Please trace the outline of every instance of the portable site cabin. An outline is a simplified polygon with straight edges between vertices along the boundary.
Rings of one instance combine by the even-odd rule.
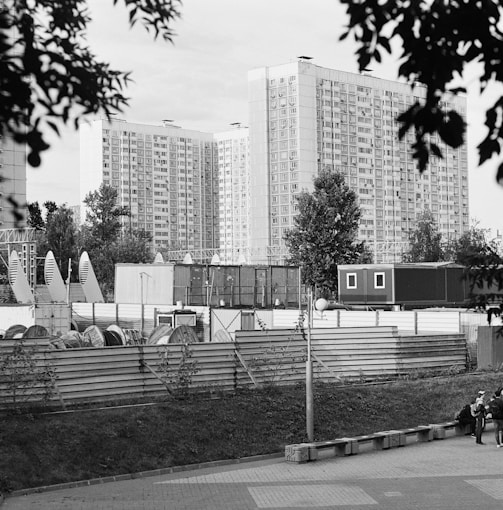
[[[154,264],[115,264],[115,303],[131,303],[175,305],[180,303],[187,306],[206,306],[255,308],[270,308],[274,306],[281,306],[286,308],[299,306],[300,292],[299,268],[287,266],[240,266],[201,264],[152,263]]]
[[[380,308],[390,308],[399,307],[404,308],[438,306],[450,307],[467,305],[469,298],[469,283],[463,279],[464,267],[458,264],[442,262],[443,263],[406,263],[338,265],[338,294],[339,302],[345,305],[361,305]]]

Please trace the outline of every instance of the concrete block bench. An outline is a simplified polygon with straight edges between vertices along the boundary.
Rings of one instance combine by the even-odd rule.
[[[311,461],[318,460],[319,456],[319,452],[328,450],[329,455],[336,457],[341,456],[354,455],[359,453],[359,445],[367,443],[371,443],[376,450],[381,450],[403,446],[407,445],[407,436],[415,436],[417,441],[430,441],[434,439],[433,425],[421,425],[417,427],[400,430],[395,430],[383,431],[367,435],[356,436],[351,438],[339,438],[332,440],[308,443],[303,443],[285,446],[285,460],[289,462],[301,463]]]
[[[446,436],[446,431],[453,429],[456,436],[464,435],[470,432],[470,426],[461,424],[456,420],[437,424],[431,424],[434,439],[444,439]]]

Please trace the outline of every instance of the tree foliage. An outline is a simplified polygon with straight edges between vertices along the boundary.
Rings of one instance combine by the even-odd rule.
[[[492,247],[497,253],[498,249],[494,243],[487,240],[487,230],[480,228],[473,224],[468,231],[464,233],[457,239],[448,244],[446,248],[446,258],[462,265],[469,266],[473,258],[484,252],[488,247]]]
[[[498,0],[482,0],[478,2],[459,0],[369,0],[340,0],[346,5],[349,18],[348,29],[342,38],[352,34],[358,45],[357,55],[360,72],[368,67],[372,61],[380,62],[383,52],[391,53],[394,41],[401,48],[399,76],[406,78],[411,85],[417,82],[426,85],[426,97],[424,101],[418,101],[399,116],[401,138],[411,127],[415,132],[414,155],[421,171],[426,169],[430,155],[442,156],[438,146],[429,142],[429,135],[437,133],[444,142],[452,147],[458,147],[463,143],[465,124],[460,114],[454,110],[445,110],[441,102],[445,94],[459,94],[467,91],[452,84],[455,79],[461,78],[468,63],[482,62],[479,78],[481,93],[492,82],[503,82],[503,33],[501,29],[501,19],[503,7]],[[487,136],[478,147],[480,164],[500,152],[503,139],[503,95],[486,111]],[[497,175],[498,181],[503,178],[503,162],[499,167]]]
[[[98,190],[90,193],[85,197],[84,202],[88,208],[86,214],[86,223],[81,229],[80,239],[81,249],[87,251],[91,260],[99,283],[105,296],[113,294],[114,287],[115,263],[142,263],[151,262],[153,258],[151,249],[152,237],[148,232],[133,230],[124,230],[121,219],[129,214],[128,208],[117,205],[117,190],[110,186],[102,184]]]
[[[40,165],[42,152],[50,147],[44,138],[44,130],[51,129],[58,133],[58,123],[73,122],[76,127],[82,115],[119,112],[128,104],[123,91],[129,80],[129,74],[111,69],[109,64],[98,60],[85,43],[87,28],[90,18],[86,0],[6,0],[0,3],[0,134],[11,134],[17,142],[26,143],[29,149],[28,162],[35,167]],[[139,21],[150,31],[168,41],[172,41],[173,33],[171,23],[180,16],[179,8],[182,0],[123,0],[129,12],[129,22],[132,27]]]
[[[315,286],[323,293],[337,293],[337,264],[361,262],[362,255],[368,257],[369,251],[365,244],[357,241],[360,212],[355,192],[346,185],[341,174],[323,170],[314,180],[314,189],[312,193],[301,192],[297,200],[299,212],[294,219],[294,227],[286,231],[284,239],[289,252],[288,263],[300,266],[303,282],[311,286]]]
[[[66,205],[62,205],[48,217],[46,225],[47,246],[53,253],[56,260],[63,279],[68,278],[68,263],[71,258],[74,262],[78,256],[76,243],[77,235],[76,228],[73,217],[73,213]]]
[[[427,210],[417,217],[417,224],[415,229],[410,232],[409,237],[410,248],[403,256],[403,262],[439,262],[445,260],[445,255],[443,245],[442,235],[439,231],[435,220],[431,212]]]
[[[28,213],[27,218],[27,226],[33,228],[37,231],[45,231],[45,223],[39,203],[37,202],[28,203],[27,206]]]
[[[89,230],[90,237],[97,245],[114,242],[118,239],[122,226],[121,217],[128,215],[128,208],[117,205],[117,200],[118,194],[116,189],[103,183],[98,190],[87,194],[83,202],[87,207],[86,220]]]

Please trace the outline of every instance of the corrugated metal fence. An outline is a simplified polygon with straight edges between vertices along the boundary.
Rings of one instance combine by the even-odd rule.
[[[230,390],[264,384],[288,384],[304,381],[307,344],[305,332],[284,329],[264,331],[236,331],[236,342],[190,344],[190,357],[184,357],[180,343],[157,346],[146,345],[59,350],[47,350],[40,344],[37,355],[40,363],[49,364],[56,372],[58,393],[52,398],[56,405],[59,400],[69,404],[161,396],[167,393],[161,379],[175,387],[180,365],[184,362],[195,363],[195,371],[190,379],[192,388],[204,390]],[[419,370],[436,372],[448,370],[463,371],[466,366],[466,342],[463,334],[403,336],[398,334],[396,327],[361,327],[349,328],[312,329],[312,356],[315,369],[315,378],[320,381],[373,380],[411,373]],[[10,400],[5,378],[0,383],[0,406],[5,406]],[[12,348],[13,341],[0,343],[4,352]],[[167,358],[167,368],[162,360]]]

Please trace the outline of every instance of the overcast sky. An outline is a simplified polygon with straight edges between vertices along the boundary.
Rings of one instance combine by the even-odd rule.
[[[128,28],[127,12],[120,1],[114,9],[111,0],[88,0],[93,19],[87,42],[100,59],[109,61],[114,69],[132,72],[133,83],[129,86],[130,107],[120,116],[128,121],[155,124],[166,118],[172,119],[183,128],[212,132],[227,130],[232,122],[248,122],[247,92],[247,73],[249,69],[294,61],[298,55],[310,55],[316,65],[357,73],[354,45],[349,41],[339,42],[346,18],[345,11],[336,0],[184,0],[181,19],[173,25],[177,33],[172,44],[154,40],[139,23],[132,31]],[[492,90],[485,99],[478,96],[478,85],[473,72],[468,81],[468,139],[470,206],[470,216],[485,228],[503,229],[503,189],[495,181],[497,162],[493,160],[478,168],[476,146],[484,136],[484,107],[496,92]],[[51,149],[44,154],[42,167],[28,170],[28,201],[53,200],[59,204],[78,205],[79,142],[77,133],[68,127],[59,138],[50,136]],[[380,78],[397,79],[397,61],[390,56],[380,65],[372,64],[373,75]]]

